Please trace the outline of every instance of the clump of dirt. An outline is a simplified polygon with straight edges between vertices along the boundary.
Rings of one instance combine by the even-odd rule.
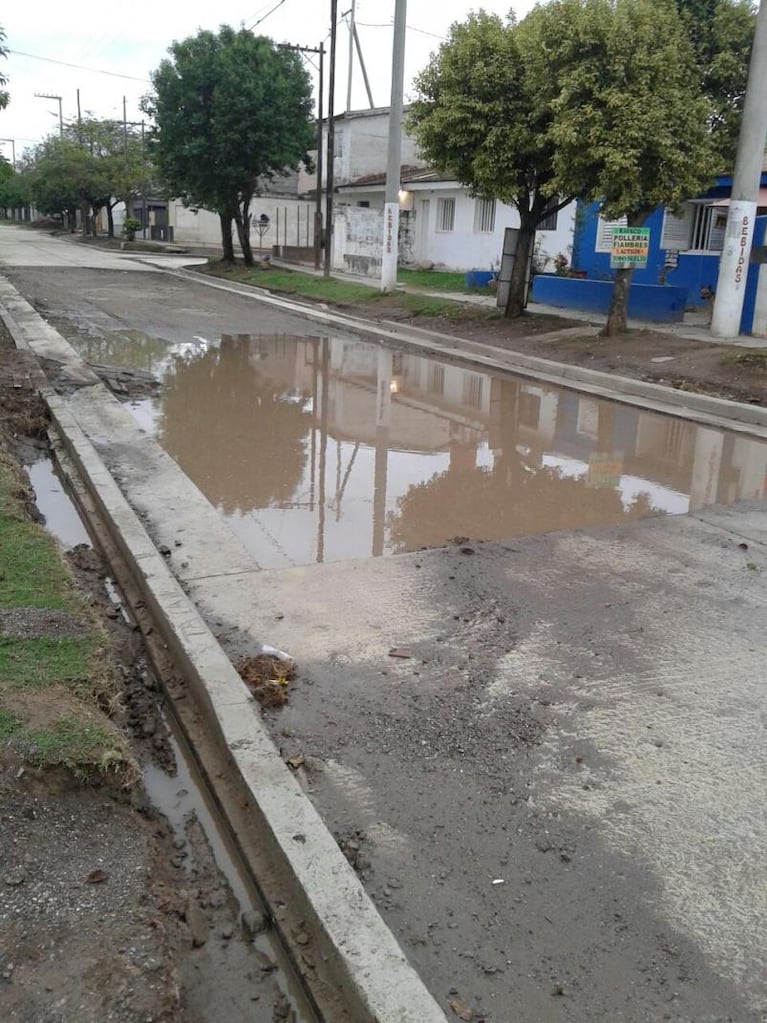
[[[248,686],[256,699],[264,708],[271,709],[280,707],[288,702],[288,685],[290,680],[295,677],[297,667],[294,661],[273,655],[264,653],[242,658],[235,662],[235,668]]]
[[[359,828],[348,832],[334,835],[339,848],[362,881],[367,879],[371,870],[371,864],[363,850],[363,845],[367,839],[366,833]]]

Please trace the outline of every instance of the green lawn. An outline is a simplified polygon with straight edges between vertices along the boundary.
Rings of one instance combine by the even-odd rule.
[[[452,319],[478,319],[495,318],[498,314],[493,306],[466,305],[453,299],[441,299],[433,296],[407,293],[400,291],[385,295],[375,287],[333,278],[326,278],[295,270],[281,268],[263,269],[259,267],[247,268],[240,264],[233,265],[212,260],[200,271],[213,276],[259,287],[278,293],[292,295],[339,306],[366,306],[382,310],[398,310],[412,317],[446,317]],[[423,271],[412,271],[411,272],[439,277],[444,275]],[[462,274],[445,274],[452,279],[463,278]],[[445,287],[441,290],[456,290]]]
[[[133,780],[136,770],[125,739],[103,710],[119,705],[117,680],[108,665],[106,635],[75,587],[70,570],[55,540],[41,527],[28,518],[23,497],[24,480],[0,444],[0,611],[14,610],[23,618],[26,609],[31,609],[27,621],[36,622],[35,608],[67,613],[75,624],[60,634],[46,634],[35,625],[31,638],[0,633],[0,755],[41,768],[63,766],[82,779],[108,775],[123,784]]]

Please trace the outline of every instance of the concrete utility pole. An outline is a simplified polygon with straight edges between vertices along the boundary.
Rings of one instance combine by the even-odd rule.
[[[349,12],[349,37],[348,60],[348,70],[347,93],[346,110],[351,112],[352,106],[352,90],[353,76],[354,54],[354,46],[355,24],[356,0],[351,0],[351,6]]]
[[[331,0],[331,28],[327,139],[326,201],[325,249],[324,258],[324,276],[329,278],[332,264],[333,210],[334,170],[334,102],[338,8],[338,0]]]
[[[406,25],[406,0],[396,0],[394,23],[391,99],[389,118],[388,152],[384,215],[381,290],[385,292],[393,291],[396,287],[398,254],[399,198],[401,167],[403,92]]]
[[[321,265],[322,243],[322,213],[323,123],[324,67],[325,46],[322,41],[319,47],[305,47],[288,44],[280,44],[280,48],[302,53],[313,53],[319,55],[318,105],[317,124],[317,145],[316,178],[314,226],[314,267],[317,271]],[[279,244],[279,236],[276,243]]]
[[[33,93],[36,98],[44,98],[54,100],[58,102],[59,109],[59,113],[60,135],[63,135],[63,120],[62,99],[61,95]]]
[[[767,0],[762,0],[758,13],[752,51],[725,236],[711,326],[711,333],[717,337],[735,336],[739,333],[753,234],[767,129],[767,104],[764,99],[767,94]]]

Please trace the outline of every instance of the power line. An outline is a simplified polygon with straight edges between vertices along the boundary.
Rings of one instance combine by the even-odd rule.
[[[286,0],[278,0],[278,3],[263,15],[250,25],[248,26],[248,30],[251,30],[259,25],[284,4]]]
[[[407,26],[407,30],[442,40],[446,40],[446,37],[408,24]],[[391,29],[393,26],[393,22],[381,23],[369,23],[357,20],[356,24],[364,27],[383,28],[387,28]]]
[[[128,80],[151,84],[149,79],[122,74],[115,72],[92,68],[77,64],[32,54],[23,51],[19,51],[9,48],[8,52],[12,54],[28,58],[47,62],[93,73],[101,74]]]

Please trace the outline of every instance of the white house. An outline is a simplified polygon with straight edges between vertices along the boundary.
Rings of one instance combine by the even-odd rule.
[[[336,186],[348,183],[370,174],[379,174],[386,168],[388,147],[389,107],[344,112],[334,116],[334,182]],[[418,153],[415,140],[403,130],[402,136],[401,162],[407,166],[422,167],[427,166]],[[317,176],[302,170],[299,175],[298,186],[299,195],[311,192],[316,188]],[[327,160],[327,120],[323,124],[323,164],[322,185],[326,184]],[[311,154],[316,160],[316,149]]]
[[[402,167],[400,196],[400,261],[406,265],[432,264],[439,268],[461,271],[499,267],[505,229],[519,227],[519,215],[516,209],[499,201],[472,197],[467,188],[454,179],[429,169]],[[539,227],[536,240],[539,269],[552,269],[553,258],[560,252],[570,258],[575,224],[576,203],[572,203],[543,221]],[[383,210],[385,176],[378,172],[337,187],[339,205]],[[548,261],[547,267],[540,265]]]

